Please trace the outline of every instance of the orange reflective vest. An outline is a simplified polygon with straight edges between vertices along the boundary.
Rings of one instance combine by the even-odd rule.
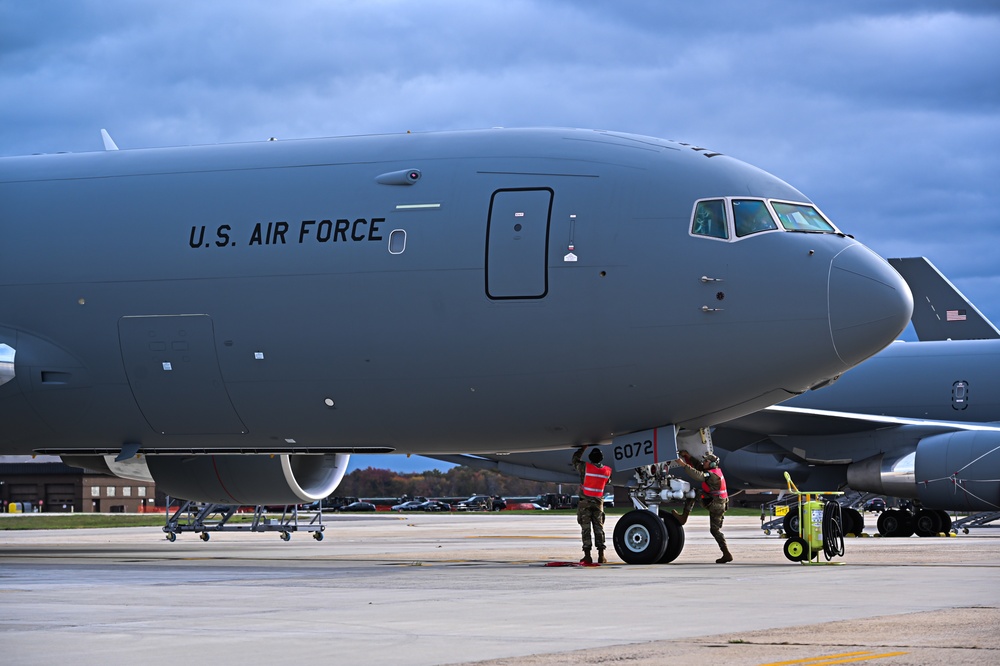
[[[708,472],[716,474],[719,478],[721,483],[719,491],[712,491],[707,481],[703,481],[702,485],[703,497],[707,498],[710,497],[712,498],[727,499],[728,496],[725,479],[720,469],[716,468],[708,469]]]
[[[595,497],[603,497],[605,487],[610,479],[611,473],[610,467],[606,466],[599,467],[588,462],[585,466],[584,482],[581,486],[581,490],[584,495]]]

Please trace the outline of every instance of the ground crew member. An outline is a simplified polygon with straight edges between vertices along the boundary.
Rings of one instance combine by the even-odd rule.
[[[582,462],[582,455],[588,446],[584,446],[577,449],[572,458],[572,464],[581,476],[580,495],[577,510],[577,519],[581,527],[584,557],[579,561],[584,564],[593,564],[591,531],[592,527],[598,552],[598,563],[603,564],[607,562],[605,555],[605,543],[603,499],[605,486],[609,482],[611,474],[610,467],[603,465],[603,455],[600,449],[595,447],[589,454],[589,463]]]
[[[717,542],[722,552],[722,556],[715,562],[721,564],[730,562],[734,559],[729,551],[722,530],[724,515],[728,507],[728,496],[725,479],[719,466],[719,459],[714,454],[708,453],[703,457],[700,471],[680,457],[676,462],[680,463],[682,468],[691,478],[701,481],[701,497],[703,505],[709,511],[710,519],[710,532]]]

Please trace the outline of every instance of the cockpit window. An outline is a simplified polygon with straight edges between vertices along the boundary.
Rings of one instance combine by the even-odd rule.
[[[785,230],[797,231],[836,232],[835,228],[827,221],[821,215],[814,207],[804,204],[799,204],[776,202],[772,202],[773,209]]]
[[[699,200],[695,202],[690,229],[691,235],[732,242],[761,232],[772,231],[782,231],[816,233],[840,233],[834,225],[812,204],[757,198],[741,198],[721,196],[717,198]]]
[[[768,230],[774,230],[778,228],[764,201],[754,200],[734,199],[732,203],[735,224],[736,236],[741,237]]]
[[[692,229],[692,233],[696,235],[708,236],[727,240],[729,236],[725,213],[725,203],[722,199],[697,202]]]

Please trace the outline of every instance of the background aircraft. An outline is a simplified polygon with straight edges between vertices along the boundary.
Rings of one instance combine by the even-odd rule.
[[[719,425],[711,435],[731,489],[785,488],[784,472],[788,472],[801,490],[835,490],[843,487],[915,500],[912,512],[888,511],[880,523],[880,531],[900,536],[937,534],[949,519],[936,510],[983,511],[1000,510],[1000,339],[953,340],[946,341],[896,342],[831,385],[793,398],[785,403]],[[972,320],[977,311],[925,258],[889,260],[909,279],[915,300],[914,321],[921,336],[942,337],[988,334],[995,327],[984,318]],[[568,464],[566,451],[538,454],[523,454],[478,461],[465,457],[463,463],[539,480],[579,483]],[[927,318],[932,303],[940,313],[952,309],[969,313],[966,320]],[[627,485],[631,472],[616,472],[615,485]]]
[[[292,504],[328,496],[342,479],[350,452],[479,453],[565,448],[660,426],[697,428],[738,417],[830,381],[888,344],[903,328],[913,308],[909,289],[887,263],[831,223],[796,189],[756,168],[701,147],[602,130],[498,130],[417,134],[0,158],[0,454],[61,454],[68,463],[153,480],[173,497],[231,504]]]
[[[907,282],[914,296],[914,308],[911,320],[918,339],[922,341],[992,339],[1000,339],[1000,331],[935,266],[926,257],[888,259],[890,263]]]

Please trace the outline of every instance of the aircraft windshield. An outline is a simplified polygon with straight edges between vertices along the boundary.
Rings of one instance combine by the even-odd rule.
[[[819,212],[813,207],[805,204],[797,204],[777,202],[772,202],[772,206],[782,225],[786,230],[797,231],[836,232],[835,228],[821,216]]]
[[[736,240],[762,232],[775,231],[784,231],[818,233],[840,233],[812,204],[749,198],[720,197],[697,201],[694,208],[690,231],[692,235],[726,241]]]
[[[732,203],[737,237],[741,237],[767,230],[773,230],[778,228],[764,201],[758,200],[734,200]]]
[[[695,213],[695,217],[692,229],[693,234],[724,239],[728,239],[729,235],[725,211],[725,200],[718,199],[698,202]]]

